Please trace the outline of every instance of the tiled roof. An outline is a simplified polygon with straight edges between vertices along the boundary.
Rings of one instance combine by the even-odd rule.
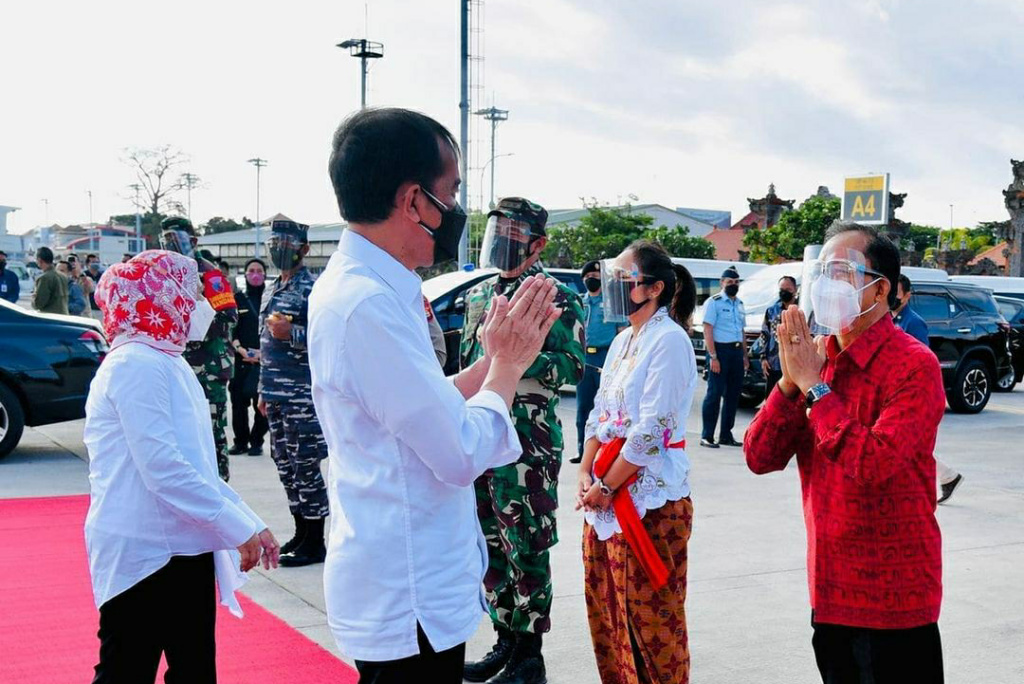
[[[724,260],[736,261],[740,260],[740,251],[750,251],[742,245],[745,234],[743,230],[733,228],[727,230],[719,229],[715,229],[703,238],[713,243],[716,251],[715,259]]]
[[[974,265],[987,258],[995,263],[999,267],[1005,269],[1008,265],[1008,259],[1003,253],[1007,248],[1007,243],[1005,241],[979,254],[968,263]]]

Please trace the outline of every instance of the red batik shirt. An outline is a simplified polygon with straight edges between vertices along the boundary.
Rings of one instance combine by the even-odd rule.
[[[820,376],[832,389],[808,414],[803,396],[789,400],[776,388],[745,434],[745,452],[749,468],[759,474],[784,469],[795,453],[798,463],[808,544],[807,561],[811,604],[816,622],[879,629],[909,628],[937,622],[941,603],[941,535],[935,516],[936,497],[934,445],[945,402],[941,372],[935,355],[909,335],[900,334],[886,315],[845,350],[840,350],[835,337],[828,338],[827,359]]]

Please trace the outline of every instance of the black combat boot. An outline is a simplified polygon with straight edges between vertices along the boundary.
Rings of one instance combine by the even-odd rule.
[[[282,555],[290,553],[296,549],[301,542],[305,535],[306,527],[306,520],[300,515],[292,513],[295,525],[295,533],[291,539],[281,546],[280,553]]]
[[[486,682],[502,670],[511,657],[516,645],[516,634],[502,626],[494,625],[497,636],[497,642],[490,652],[477,662],[467,662],[464,667],[463,680],[471,682]]]
[[[541,652],[542,640],[542,634],[524,633],[518,633],[516,643],[516,648],[501,674],[490,680],[490,684],[547,684],[545,663]]]
[[[300,567],[324,562],[326,555],[326,550],[324,540],[324,532],[325,519],[305,519],[305,534],[297,546],[289,553],[281,555],[279,564],[283,567]]]

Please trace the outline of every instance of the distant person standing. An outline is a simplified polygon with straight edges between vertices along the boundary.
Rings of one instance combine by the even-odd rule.
[[[908,276],[900,273],[897,289],[897,295],[898,301],[893,310],[893,319],[897,326],[930,349],[927,323],[909,305],[913,290],[912,284]],[[938,480],[941,490],[937,503],[942,504],[948,501],[964,479],[960,473],[950,467],[936,456],[935,460]]]
[[[69,315],[68,309],[69,287],[67,278],[56,271],[54,264],[54,255],[50,247],[39,247],[36,253],[36,262],[42,272],[36,281],[33,299],[33,308],[43,313],[48,313]]]
[[[284,545],[280,564],[285,567],[299,567],[323,562],[326,555],[324,529],[329,510],[327,490],[321,471],[321,461],[328,456],[327,445],[313,404],[311,375],[307,345],[308,302],[315,280],[302,261],[309,250],[306,225],[286,220],[274,220],[266,248],[272,262],[281,271],[272,291],[264,294],[261,311],[260,364],[260,406],[268,419],[271,441],[271,449],[296,527],[295,536]]]
[[[702,407],[703,423],[701,446],[712,448],[723,446],[742,447],[742,443],[736,440],[732,433],[739,398],[745,373],[749,366],[749,359],[744,340],[745,308],[742,301],[737,297],[740,279],[738,271],[731,266],[723,272],[721,279],[721,291],[707,300],[704,311],[703,326],[708,368],[708,390]],[[721,422],[718,443],[713,438],[721,411]]]
[[[17,273],[7,270],[7,254],[0,250],[0,298],[16,304],[20,296],[20,283]]]
[[[268,428],[266,417],[258,410],[260,365],[260,342],[259,325],[260,309],[265,288],[265,263],[257,258],[251,258],[245,264],[245,287],[234,294],[238,305],[239,320],[234,330],[232,345],[235,351],[235,373],[229,384],[232,411],[233,445],[228,455],[240,455],[246,453],[251,456],[262,456],[264,441]],[[255,413],[251,429],[249,423],[249,411],[251,407]]]
[[[779,296],[777,301],[766,310],[759,339],[760,345],[763,350],[761,362],[762,371],[766,380],[766,387],[765,398],[769,395],[782,376],[777,330],[782,318],[782,312],[796,302],[797,286],[796,280],[792,276],[786,275],[779,280]]]
[[[190,220],[182,217],[170,217],[163,220],[160,242],[163,249],[176,252],[195,259],[204,285],[204,295],[215,311],[215,317],[202,341],[189,341],[183,356],[196,373],[209,401],[220,476],[226,482],[230,477],[226,434],[228,386],[234,370],[234,351],[231,345],[233,329],[237,323],[237,307],[232,288],[226,277],[208,258],[204,258],[197,250],[198,239]]]
[[[81,262],[77,260],[69,263],[70,272],[69,279],[69,314],[92,318],[92,308],[91,303],[95,289],[95,284],[90,278],[83,274]]]
[[[593,408],[595,397],[599,387],[602,369],[610,346],[619,331],[619,326],[604,320],[600,265],[599,261],[593,260],[584,265],[581,273],[587,293],[583,298],[585,333],[585,366],[583,378],[576,387],[577,412],[576,416],[577,438],[577,455],[569,460],[578,464],[582,461],[586,423]]]
[[[99,258],[96,254],[90,254],[86,255],[84,274],[93,281],[93,288],[89,295],[90,302],[90,306],[94,316],[100,318],[102,315],[95,300],[95,286],[99,281],[103,273]]]

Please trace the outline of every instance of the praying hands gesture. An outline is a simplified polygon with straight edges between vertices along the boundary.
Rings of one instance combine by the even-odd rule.
[[[783,377],[779,382],[779,388],[786,396],[792,398],[798,393],[805,394],[809,389],[820,381],[820,373],[825,361],[824,346],[825,337],[820,337],[816,340],[812,335],[803,312],[797,307],[788,307],[783,313],[777,332]]]

